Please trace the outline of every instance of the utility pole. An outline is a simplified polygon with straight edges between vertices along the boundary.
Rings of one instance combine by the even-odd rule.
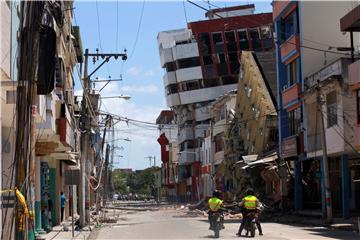
[[[82,123],[82,128],[83,132],[81,136],[81,159],[80,164],[81,168],[81,172],[80,211],[80,224],[82,227],[89,223],[90,213],[89,214],[90,202],[90,191],[89,184],[87,180],[90,173],[91,165],[90,157],[91,157],[90,139],[91,135],[91,126],[97,126],[97,119],[92,119],[92,117],[98,117],[92,115],[96,112],[89,110],[93,108],[92,103],[89,99],[91,92],[91,87],[90,80],[91,76],[113,57],[117,60],[120,56],[124,62],[127,58],[127,54],[125,49],[123,53],[99,53],[97,48],[95,53],[89,53],[89,49],[86,49],[84,54],[85,58],[84,65],[84,75],[83,79],[84,85],[82,103],[81,119]],[[94,64],[100,57],[104,61],[89,74],[88,73],[88,57],[93,57]]]
[[[147,156],[149,157],[144,157],[149,160],[149,166],[151,169],[152,165],[152,159],[154,159],[154,166],[153,164],[154,168],[156,166],[155,163],[155,156]]]
[[[155,154],[153,158],[154,160],[154,167],[156,167],[156,158]]]
[[[320,114],[321,120],[321,127],[322,131],[321,136],[321,141],[323,153],[323,165],[324,175],[323,175],[325,191],[325,201],[327,213],[327,222],[331,223],[333,219],[332,214],[332,209],[331,194],[329,178],[329,169],[327,153],[326,135],[324,123],[324,119],[323,115],[322,108],[324,102],[320,94],[320,86],[319,82],[317,88],[316,86],[317,92],[317,100],[318,110]]]
[[[44,7],[43,3],[35,2],[21,2],[21,13],[22,17],[20,23],[20,44],[21,48],[20,53],[19,84],[17,90],[17,112],[16,125],[18,128],[16,139],[14,160],[15,166],[15,186],[20,190],[27,200],[30,211],[34,210],[35,199],[33,195],[34,191],[35,177],[35,153],[36,131],[35,119],[36,111],[36,104],[35,97],[37,93],[37,74],[40,31],[40,20],[42,16],[42,12]],[[35,239],[35,232],[33,220],[28,218],[23,219],[24,210],[20,206],[20,202],[18,199],[14,209],[15,215],[15,239]],[[30,98],[30,106],[25,104]],[[26,174],[30,174],[28,180]],[[25,28],[27,32],[25,35]]]

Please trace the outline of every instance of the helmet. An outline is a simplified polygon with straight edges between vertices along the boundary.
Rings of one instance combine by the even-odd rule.
[[[252,188],[248,188],[246,191],[246,194],[249,195],[254,195],[254,190]]]
[[[217,190],[216,189],[213,193],[213,197],[220,198],[221,196],[221,191]]]

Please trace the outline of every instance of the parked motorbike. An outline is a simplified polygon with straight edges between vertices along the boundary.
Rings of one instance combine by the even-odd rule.
[[[250,231],[250,236],[253,237],[255,237],[256,225],[257,213],[254,211],[246,214],[244,219],[245,223],[244,228],[247,236]]]
[[[223,229],[223,217],[221,211],[212,213],[212,214],[210,218],[210,229],[214,231],[214,236],[215,238],[219,238],[220,236],[220,230]]]

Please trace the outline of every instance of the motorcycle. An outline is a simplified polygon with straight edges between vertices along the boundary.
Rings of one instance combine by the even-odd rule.
[[[244,219],[245,223],[244,227],[247,236],[250,231],[250,236],[253,237],[255,237],[255,232],[257,228],[256,227],[256,222],[258,215],[257,217],[257,212],[254,211],[252,212],[247,213]]]
[[[220,236],[220,230],[223,229],[223,216],[221,212],[219,211],[217,212],[213,212],[210,217],[209,219],[210,221],[210,229],[214,231],[214,236],[215,238],[219,238]]]

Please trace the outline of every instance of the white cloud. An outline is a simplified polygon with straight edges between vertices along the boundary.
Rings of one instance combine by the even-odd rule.
[[[159,90],[157,86],[152,84],[150,85],[129,85],[121,87],[121,91],[123,92],[130,93],[157,93]]]
[[[140,67],[135,66],[130,68],[126,71],[130,76],[137,76],[141,75],[142,72],[143,74],[143,69]]]
[[[115,138],[127,138],[131,139],[131,142],[124,142],[120,141],[115,144],[119,146],[124,146],[125,150],[119,155],[125,155],[120,166],[125,167],[130,167],[140,169],[144,166],[148,166],[147,162],[145,163],[144,157],[150,155],[156,155],[158,164],[160,164],[160,147],[157,141],[159,135],[159,131],[156,127],[156,125],[145,125],[141,123],[133,123],[130,120],[129,124],[123,121],[119,122],[115,127],[116,131],[115,134]],[[151,123],[155,123],[156,119],[162,110],[162,106],[151,105],[147,105],[141,102],[137,102],[136,99],[131,99],[127,101],[122,99],[103,99],[101,107],[102,110],[119,116]],[[113,83],[113,85],[105,87],[101,94],[103,96],[116,96],[126,92],[127,93],[135,92],[152,93],[158,91],[158,87],[154,85],[137,86],[137,85],[121,86],[118,84]]]
[[[143,67],[139,66],[133,66],[126,70],[126,73],[131,76],[134,77],[138,77],[138,76],[150,78],[151,77],[153,77],[159,74],[161,74],[161,68],[157,67],[156,68],[144,69]]]

